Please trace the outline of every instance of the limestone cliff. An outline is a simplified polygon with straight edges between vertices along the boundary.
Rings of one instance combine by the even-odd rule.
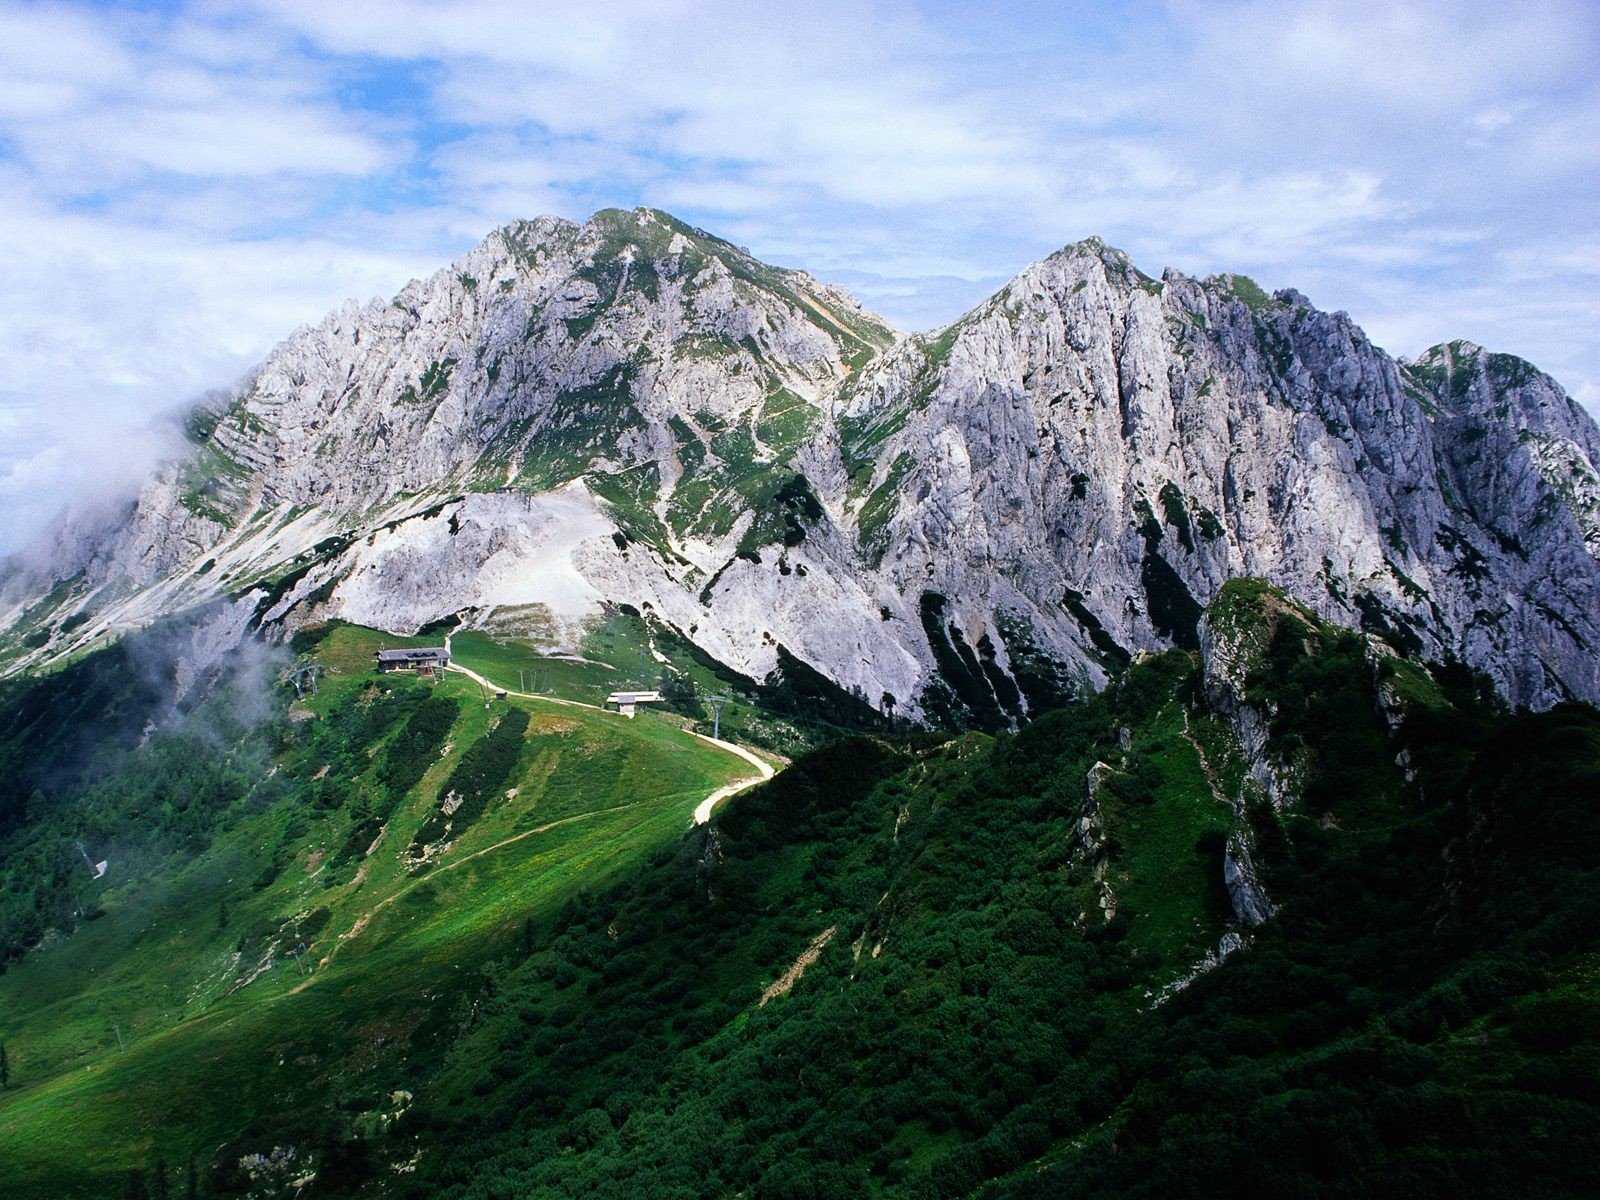
[[[50,550],[10,569],[0,609],[10,646],[4,669],[26,669],[218,595],[252,598],[268,631],[339,616],[403,632],[458,611],[479,622],[536,610],[547,643],[572,647],[607,603],[644,609],[735,669],[760,679],[788,652],[885,708],[1001,726],[1097,684],[1140,649],[1198,645],[1200,608],[1233,576],[1269,578],[1325,619],[1366,629],[1432,658],[1458,657],[1488,672],[1512,701],[1600,700],[1600,432],[1554,382],[1522,361],[1457,342],[1405,363],[1376,348],[1344,314],[1324,314],[1292,290],[1268,296],[1243,276],[1148,278],[1122,253],[1091,239],[1030,267],[987,302],[939,333],[900,338],[846,295],[651,210],[602,212],[582,227],[549,217],[500,229],[460,261],[386,303],[350,304],[282,344],[232,399],[192,417],[193,455],[151,480],[132,509],[103,522],[69,522]]]

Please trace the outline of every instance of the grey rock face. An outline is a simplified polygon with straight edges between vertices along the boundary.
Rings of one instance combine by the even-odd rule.
[[[1096,761],[1085,776],[1084,799],[1076,833],[1076,848],[1091,871],[1103,920],[1108,923],[1115,917],[1118,903],[1117,894],[1106,877],[1108,856],[1105,841],[1104,817],[1101,811],[1099,796],[1108,776],[1115,772],[1107,763]]]
[[[1270,918],[1274,909],[1259,882],[1246,843],[1237,835],[1229,839],[1224,856],[1224,881],[1235,916],[1244,926],[1257,927]]]
[[[1281,811],[1298,795],[1301,781],[1299,765],[1282,760],[1269,743],[1269,727],[1275,711],[1267,702],[1254,702],[1246,695],[1246,681],[1270,646],[1279,614],[1285,610],[1310,615],[1289,601],[1269,592],[1260,599],[1264,620],[1236,620],[1226,608],[1215,607],[1199,622],[1198,634],[1203,684],[1209,706],[1226,722],[1244,760],[1246,787],[1252,789]],[[1248,798],[1243,793],[1230,799],[1242,816]]]
[[[929,589],[956,596],[973,638],[989,613],[1014,609],[1052,646],[1075,645],[1080,666],[1097,681],[1122,650],[1195,643],[1198,612],[1229,576],[1252,575],[1280,584],[1326,619],[1379,631],[1428,656],[1456,655],[1489,672],[1512,700],[1538,705],[1600,694],[1600,575],[1593,549],[1595,465],[1600,459],[1594,423],[1547,378],[1525,364],[1458,344],[1404,367],[1381,352],[1342,314],[1322,314],[1292,291],[1269,297],[1236,276],[1194,281],[1169,271],[1161,283],[1141,277],[1121,253],[1087,242],[1037,264],[939,338],[907,341],[847,389],[836,406],[844,471],[871,472],[857,491],[893,486],[892,515],[875,526],[860,503],[856,523],[900,592]]]
[[[0,618],[17,648],[4,669],[22,669],[217,595],[255,595],[270,626],[286,629],[335,615],[403,632],[456,611],[531,607],[549,613],[553,644],[571,644],[606,602],[646,606],[728,664],[757,678],[774,669],[780,645],[845,687],[892,698],[900,714],[952,715],[999,727],[1095,685],[1138,650],[1200,644],[1199,611],[1229,577],[1252,574],[1279,584],[1324,619],[1365,628],[1431,657],[1455,656],[1487,672],[1515,703],[1600,697],[1600,432],[1555,383],[1523,362],[1456,342],[1408,363],[1389,358],[1343,315],[1322,313],[1294,291],[1268,296],[1242,277],[1151,279],[1102,242],[1079,243],[1029,268],[987,302],[939,334],[899,339],[840,291],[765,264],[662,213],[602,213],[583,226],[548,218],[499,230],[457,264],[385,303],[351,304],[286,341],[220,412],[196,415],[194,456],[151,481],[129,515],[66,527],[52,553],[15,568],[0,589]]]

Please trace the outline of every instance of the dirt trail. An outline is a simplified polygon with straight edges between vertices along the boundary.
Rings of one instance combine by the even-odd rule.
[[[474,671],[451,660],[447,669],[464,675],[496,693],[504,690],[508,696],[514,696],[574,707],[579,707],[596,711],[609,711],[600,706],[556,697],[551,695],[522,692],[512,689],[505,689]]]
[[[723,800],[773,777],[774,773],[772,766],[750,751],[736,744],[693,732],[696,738],[745,760],[755,767],[760,774],[735,781],[713,792],[696,807],[693,816],[693,825],[702,825],[707,823],[715,806]],[[501,688],[496,684],[471,669],[451,661],[447,669],[463,674],[483,686],[498,692],[504,690],[507,695],[598,711],[607,711],[603,707],[542,694],[536,694]],[[449,640],[447,636],[446,648],[449,653]]]
[[[696,733],[695,737],[745,759],[757,768],[759,775],[738,780],[714,791],[696,807],[693,816],[693,825],[704,825],[709,821],[713,810],[718,803],[727,798],[773,777],[774,771],[770,765],[753,753],[735,744]]]
[[[1234,807],[1223,792],[1218,774],[1211,763],[1204,749],[1191,731],[1188,710],[1182,712],[1183,722],[1182,737],[1190,744],[1196,754],[1203,772],[1207,780],[1215,800],[1226,807]]]
[[[566,825],[628,810],[652,801],[638,800],[626,804],[566,817],[516,834],[464,856],[439,865],[424,878],[387,897],[360,916],[350,930],[340,936],[319,965],[326,967],[346,942],[361,935],[379,912],[411,892],[419,884],[532,836]],[[693,818],[694,825],[706,824],[716,803],[774,776],[774,768],[752,752],[738,745],[696,733],[692,736],[745,760],[756,768],[759,774],[738,780],[715,790],[695,808]],[[510,696],[602,711],[602,707],[554,697],[504,689],[468,668],[451,661],[448,668],[496,691],[506,690]],[[299,993],[316,981],[318,975],[314,974],[289,991],[290,995]],[[445,646],[449,653],[449,637]]]
[[[787,994],[801,978],[807,968],[818,959],[837,931],[837,926],[830,926],[813,940],[805,951],[803,951],[779,979],[767,987],[761,996],[758,1007],[763,1007],[771,1000]]]

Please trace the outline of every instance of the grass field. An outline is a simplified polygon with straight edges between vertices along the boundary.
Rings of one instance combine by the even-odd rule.
[[[451,644],[454,660],[507,690],[536,691],[558,698],[599,706],[611,691],[633,688],[658,688],[666,676],[693,686],[696,697],[735,694],[722,710],[720,730],[726,740],[760,745],[789,754],[818,740],[815,724],[760,708],[750,695],[741,695],[705,663],[685,654],[675,638],[654,636],[641,618],[619,611],[596,623],[584,640],[581,658],[547,656],[529,639],[470,631],[454,634]],[[674,713],[662,705],[642,708],[641,713],[709,734],[713,727],[709,708],[699,699],[683,713]],[[836,736],[841,730],[826,729],[822,736]]]
[[[625,687],[641,687],[639,649],[643,641],[627,635],[630,631],[620,630],[614,633],[612,645],[623,653],[588,661],[541,655],[531,644],[516,640],[499,640],[477,631],[458,633],[451,639],[454,659],[503,687],[514,690],[538,691],[555,697],[599,706],[610,692]],[[660,667],[646,655],[646,664],[652,673]]]
[[[103,917],[29,955],[0,978],[0,1003],[13,1082],[0,1096],[0,1154],[9,1195],[71,1195],[103,1190],[94,1182],[160,1155],[176,1164],[244,1135],[249,1117],[267,1150],[276,1132],[303,1127],[331,1110],[374,1121],[414,1077],[409,1065],[464,1019],[458,998],[486,964],[517,949],[525,922],[546,929],[564,900],[683,836],[695,805],[710,791],[749,774],[749,765],[668,724],[539,701],[484,702],[475,682],[450,674],[430,686],[462,702],[443,754],[401,802],[355,873],[330,871],[328,861],[351,819],[342,810],[308,815],[300,792],[261,811],[237,813],[200,856],[106,888]],[[495,802],[433,861],[420,868],[403,857],[451,770],[510,703],[531,717],[514,777],[514,797]],[[369,684],[378,633],[341,626],[316,649],[327,669],[319,694],[298,706],[319,716]],[[265,863],[287,848],[288,864],[267,887],[253,887]]]

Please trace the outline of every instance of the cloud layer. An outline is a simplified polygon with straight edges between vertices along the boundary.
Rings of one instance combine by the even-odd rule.
[[[946,322],[1029,261],[1091,233],[1124,247],[1148,270],[1243,271],[1348,312],[1397,354],[1460,336],[1533,359],[1593,408],[1600,407],[1600,234],[1593,201],[1600,184],[1600,18],[1590,3],[1373,3],[1357,0],[1078,3],[818,3],[784,14],[758,6],[664,0],[641,3],[205,0],[121,4],[0,2],[0,350],[9,368],[0,379],[0,549],[14,547],[100,460],[142,465],[126,433],[208,387],[228,384],[292,329],[352,296],[391,295],[508,220],[552,211],[578,220],[604,205],[655,204],[749,246],[759,255],[841,281],[905,329]]]

